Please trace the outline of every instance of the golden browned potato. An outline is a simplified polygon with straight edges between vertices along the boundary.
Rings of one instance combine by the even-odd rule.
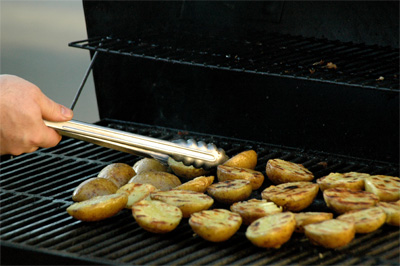
[[[262,198],[275,203],[279,206],[282,206],[284,210],[289,211],[297,212],[302,210],[308,207],[312,203],[314,199],[317,195],[320,187],[316,184],[311,182],[291,182],[287,183],[280,184],[276,186],[271,186],[265,189],[261,194]]]
[[[291,182],[310,181],[314,179],[314,176],[311,171],[310,171],[301,164],[298,164],[279,159],[271,159],[267,161],[266,169],[266,173],[271,182],[275,184],[279,184]]]
[[[305,234],[312,244],[334,249],[345,246],[353,240],[356,232],[354,223],[335,219],[331,219],[317,223],[309,224],[304,227],[305,231]]]
[[[379,228],[385,223],[386,219],[386,215],[383,209],[379,207],[374,207],[366,209],[350,211],[337,217],[336,219],[341,220],[352,222],[355,224],[356,233],[364,234],[372,232]]]
[[[321,222],[326,220],[333,219],[333,215],[332,213],[322,212],[302,212],[300,213],[295,213],[296,227],[295,232],[302,233],[304,233],[304,226],[308,225],[309,224]]]
[[[176,187],[175,189],[184,190],[189,190],[203,193],[206,191],[207,187],[211,185],[212,184],[214,180],[214,176],[200,176],[186,182],[181,185]]]
[[[135,203],[132,207],[132,214],[139,226],[148,231],[154,233],[166,233],[171,231],[175,229],[179,224],[182,218],[182,212],[178,207],[171,205],[165,203],[160,201],[144,200]]]
[[[98,196],[82,202],[77,202],[73,204],[67,208],[67,212],[73,217],[79,220],[90,222],[91,221],[97,221],[105,219],[113,216],[123,209],[127,203],[128,197],[126,194],[112,194],[110,195]]]
[[[379,200],[387,202],[396,201],[400,199],[400,178],[398,177],[382,175],[374,175],[365,179],[365,190],[369,192],[373,193],[378,196]]]
[[[166,172],[154,171],[146,171],[133,177],[129,182],[130,183],[150,184],[154,186],[158,189],[164,191],[172,189],[182,184],[178,177],[172,174]]]
[[[205,194],[193,191],[185,190],[170,190],[168,191],[163,191],[151,192],[150,196],[152,200],[158,200],[177,207],[181,209],[183,217],[186,218],[190,217],[191,214],[204,210],[209,209],[214,202],[212,198]]]
[[[282,212],[282,207],[278,207],[275,203],[271,202],[267,202],[266,200],[251,199],[247,201],[237,202],[230,206],[230,210],[239,214],[242,218],[243,224],[248,225],[254,221],[262,217],[273,214]]]
[[[177,176],[187,179],[192,179],[196,177],[207,175],[209,171],[202,168],[196,168],[192,165],[188,166],[184,164],[182,163],[184,162],[179,162],[170,157],[168,159],[168,164],[171,169]]]
[[[212,197],[219,202],[226,204],[231,204],[235,202],[246,200],[250,196],[252,191],[252,187],[250,181],[244,180],[229,180],[220,182],[210,185],[207,189],[207,193]]]
[[[133,165],[133,169],[136,173],[137,174],[148,171],[156,171],[167,172],[168,168],[166,165],[164,165],[157,160],[152,158],[144,158],[138,161]]]
[[[356,190],[364,190],[364,179],[370,175],[368,174],[354,172],[350,172],[348,173],[331,173],[328,175],[324,177],[317,179],[317,183],[319,184],[321,191],[323,191],[329,188],[340,187],[349,188],[347,189]]]
[[[124,193],[128,196],[128,200],[126,205],[125,208],[131,209],[132,205],[135,203],[145,199],[150,199],[150,193],[156,190],[156,189],[157,188],[150,184],[144,184],[130,183],[123,186],[116,191],[117,194]]]
[[[90,178],[90,179],[83,181],[74,191],[72,195],[72,199],[77,202],[84,201],[97,196],[107,195],[112,194],[116,192],[118,188],[115,184],[115,183],[108,179],[104,178]]]
[[[261,172],[250,169],[235,167],[227,166],[223,165],[219,165],[217,168],[217,173],[218,181],[234,180],[237,179],[247,180],[251,182],[252,188],[254,190],[260,188],[264,180],[264,176]]]
[[[295,221],[294,214],[290,212],[284,212],[266,216],[256,220],[247,228],[246,233],[246,237],[255,245],[259,247],[269,248],[273,248],[277,249],[279,248],[290,239],[294,231],[296,223]]]
[[[364,191],[356,191],[345,188],[333,188],[327,189],[323,192],[323,196],[326,204],[330,208],[339,214],[345,213],[349,211],[369,208],[375,206],[379,201],[378,197],[372,193]]]
[[[242,218],[236,213],[223,209],[215,209],[211,210],[206,210],[198,212],[192,214],[189,220],[189,224],[194,232],[205,240],[213,242],[220,242],[225,241],[232,237],[237,231],[240,227],[242,222]]]
[[[132,177],[136,175],[136,174],[132,167],[124,163],[114,163],[109,165],[108,165],[102,169],[98,175],[98,177],[106,178],[111,180],[112,181],[116,184],[118,188],[128,183],[128,182]]]
[[[227,166],[243,168],[252,169],[254,170],[257,164],[257,160],[258,156],[256,152],[253,150],[248,150],[240,153],[234,156],[225,162],[223,165]]]
[[[393,202],[380,202],[376,205],[379,207],[383,209],[386,214],[386,223],[390,225],[396,226],[400,226],[400,199],[399,201]]]

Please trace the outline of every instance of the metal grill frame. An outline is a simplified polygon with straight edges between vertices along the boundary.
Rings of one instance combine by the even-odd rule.
[[[82,181],[95,176],[101,168],[113,162],[123,162],[132,164],[140,158],[91,144],[67,138],[62,141],[59,146],[12,158],[2,157],[1,168],[1,243],[3,251],[2,260],[7,257],[7,261],[29,259],[28,264],[35,264],[35,257],[38,264],[59,263],[138,265],[149,264],[156,265],[173,264],[177,265],[198,264],[225,265],[229,264],[242,265],[332,264],[349,265],[399,265],[399,229],[385,225],[374,233],[359,235],[346,247],[335,250],[330,250],[311,245],[302,234],[294,234],[291,240],[278,250],[267,250],[258,248],[250,244],[244,236],[245,228],[241,228],[237,234],[224,243],[209,243],[194,235],[185,219],[175,231],[164,235],[156,235],[145,231],[138,226],[128,210],[124,210],[115,216],[100,222],[86,223],[75,220],[66,213],[65,209],[72,203],[71,196],[73,189]],[[303,164],[313,172],[317,178],[332,172],[341,172],[356,171],[377,174],[398,175],[399,169],[398,165],[312,151],[307,151],[255,142],[163,128],[111,120],[101,122],[107,126],[167,140],[183,137],[212,142],[225,149],[230,156],[247,149],[255,149],[259,156],[259,163],[255,169],[265,173],[265,164],[268,159],[279,158]],[[309,210],[321,210],[321,196]],[[264,186],[251,197],[260,197],[260,191],[269,184],[266,181]],[[16,254],[24,254],[17,258]]]
[[[325,39],[309,38],[276,33],[254,33],[241,40],[211,36],[197,35],[185,32],[173,32],[161,33],[157,30],[157,34],[149,32],[127,37],[111,36],[104,36],[71,42],[69,46],[89,50],[122,55],[171,63],[248,73],[319,82],[387,91],[400,91],[398,62],[400,58],[398,49],[347,42],[332,41]],[[338,69],[329,69],[326,63],[334,63]]]

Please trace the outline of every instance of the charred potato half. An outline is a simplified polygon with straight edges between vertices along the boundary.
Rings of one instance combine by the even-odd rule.
[[[151,193],[150,196],[152,200],[158,200],[177,207],[181,209],[183,217],[186,218],[190,217],[191,214],[204,210],[209,209],[214,202],[212,198],[202,193],[192,191],[184,190],[170,190],[168,191],[159,191]]]
[[[132,214],[139,226],[148,231],[154,233],[166,233],[171,231],[175,229],[179,224],[182,218],[182,214],[181,210],[177,207],[170,205],[160,201],[144,200],[135,203],[132,207]]]
[[[324,177],[317,179],[317,183],[319,184],[321,191],[323,191],[330,188],[338,187],[342,187],[353,190],[364,190],[364,179],[370,175],[368,174],[354,172],[350,172],[348,173],[331,173],[328,175]]]
[[[280,159],[269,159],[266,165],[266,173],[271,182],[275,184],[279,184],[291,182],[310,181],[314,179],[314,176],[311,171],[310,171],[301,164],[298,164]]]
[[[400,178],[398,177],[382,175],[374,175],[365,179],[365,190],[369,192],[373,193],[379,197],[380,201],[390,202],[392,201],[396,201],[400,199]]]
[[[212,184],[214,180],[214,176],[200,176],[186,182],[181,185],[176,187],[175,189],[184,190],[189,190],[203,193],[206,191],[207,187],[211,185]]]
[[[230,210],[234,212],[239,214],[242,218],[243,224],[248,225],[254,221],[265,216],[273,214],[282,212],[282,207],[277,206],[274,202],[268,202],[265,200],[251,199],[247,201],[237,202],[230,206]]]
[[[326,220],[333,219],[333,213],[321,212],[303,212],[299,213],[295,213],[296,227],[295,232],[302,233],[304,233],[304,226],[308,225],[309,224],[321,222]]]
[[[386,214],[386,223],[390,225],[396,226],[400,226],[400,199],[399,201],[393,202],[380,202],[376,205],[379,207],[383,209]]]
[[[85,201],[79,202],[73,204],[67,208],[67,212],[73,217],[79,220],[85,221],[89,222],[102,220],[113,216],[123,209],[127,203],[128,197],[126,194],[112,194],[110,195],[98,196]]]
[[[271,186],[265,189],[261,194],[262,198],[275,203],[279,206],[282,206],[285,211],[290,211],[297,212],[302,210],[308,207],[312,203],[314,199],[317,195],[320,187],[316,184],[311,182],[292,182],[290,183],[285,183],[275,186]]]
[[[115,192],[118,194],[120,194],[124,193],[128,196],[128,200],[126,205],[125,208],[131,209],[132,205],[142,200],[146,199],[150,199],[150,193],[156,190],[156,189],[157,188],[150,184],[144,184],[130,183],[123,186]]]
[[[341,215],[336,218],[340,220],[352,222],[356,225],[355,226],[356,233],[363,234],[369,233],[374,231],[381,227],[385,223],[386,219],[386,215],[383,209],[377,207],[373,207],[367,209],[351,211]]]
[[[217,171],[218,181],[234,180],[237,179],[247,180],[251,182],[252,188],[254,190],[256,190],[262,186],[264,180],[264,176],[261,172],[250,169],[236,167],[221,165],[217,166]]]
[[[98,175],[98,177],[100,177],[108,179],[112,181],[116,184],[118,188],[128,183],[128,182],[132,177],[136,175],[135,171],[133,169],[130,165],[123,163],[115,163],[108,165],[102,169]]]
[[[228,180],[226,181],[220,182],[210,185],[207,189],[207,193],[217,201],[226,204],[231,204],[235,202],[246,200],[251,194],[252,190],[252,186],[250,181],[244,180]]]
[[[72,199],[77,202],[84,201],[92,198],[98,196],[107,195],[112,194],[116,192],[118,188],[115,184],[115,183],[108,179],[104,178],[90,178],[90,179],[83,181],[74,191],[72,195]]]
[[[335,219],[331,219],[318,223],[309,224],[304,227],[305,231],[305,234],[312,244],[322,246],[326,248],[334,249],[345,246],[353,240],[356,232],[354,223]]]
[[[259,247],[268,248],[273,248],[277,249],[279,248],[290,239],[294,231],[296,224],[294,214],[290,212],[284,212],[266,216],[256,220],[247,228],[246,233],[246,237],[255,245]]]
[[[242,222],[242,218],[239,214],[223,209],[215,209],[211,210],[206,210],[198,212],[192,214],[189,220],[189,224],[194,232],[205,240],[213,242],[220,242],[225,241],[232,237],[237,231],[240,227]]]

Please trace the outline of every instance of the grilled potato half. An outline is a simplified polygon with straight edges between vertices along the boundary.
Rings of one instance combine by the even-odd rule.
[[[148,231],[154,233],[166,233],[171,231],[175,229],[179,224],[182,218],[182,212],[178,207],[170,205],[160,201],[143,200],[136,203],[132,206],[132,214],[139,226]]]
[[[376,205],[379,207],[383,209],[386,214],[386,223],[390,225],[396,226],[400,226],[400,199],[399,201],[393,202],[380,202]]]
[[[363,234],[369,233],[374,231],[381,227],[385,223],[386,219],[386,214],[382,208],[378,207],[374,207],[366,209],[351,211],[341,215],[335,219],[342,220],[352,222],[355,224],[356,233]]]
[[[189,220],[189,224],[194,232],[205,240],[213,242],[220,242],[225,241],[232,237],[237,231],[240,227],[242,222],[241,216],[237,213],[231,212],[225,209],[214,209],[212,210],[206,210],[198,212],[192,214]]]
[[[156,159],[150,158],[143,158],[135,163],[133,166],[133,170],[138,174],[148,171],[154,171],[167,172],[168,168],[167,166],[162,164],[158,161]]]
[[[280,213],[269,215],[256,220],[247,228],[246,233],[246,237],[255,245],[259,247],[269,248],[273,248],[277,249],[279,248],[290,239],[294,231],[296,224],[294,214],[290,212],[283,212]]]
[[[304,226],[308,225],[309,224],[321,222],[326,220],[333,219],[333,213],[321,212],[302,212],[300,213],[295,213],[296,226],[295,231],[296,232],[300,233],[304,233]]]
[[[256,190],[262,186],[264,180],[264,176],[261,172],[250,169],[235,167],[227,166],[223,165],[219,165],[217,168],[217,173],[218,181],[234,180],[237,179],[247,180],[251,182],[252,188],[254,190]]]
[[[240,153],[234,156],[229,159],[224,163],[222,164],[225,166],[236,167],[243,168],[252,169],[254,170],[257,164],[258,155],[257,154],[254,150],[248,150]]]
[[[168,191],[159,191],[151,193],[150,196],[152,200],[158,200],[177,207],[181,209],[183,217],[188,218],[193,213],[209,209],[215,201],[209,196],[198,192],[186,190],[170,190]]]
[[[207,175],[209,171],[202,168],[196,168],[192,165],[188,166],[184,164],[182,163],[184,162],[179,162],[170,157],[168,159],[168,164],[171,169],[177,176],[187,179],[192,179],[196,177]]]
[[[246,200],[251,194],[252,190],[252,186],[250,181],[244,180],[229,180],[220,182],[210,185],[207,189],[207,193],[217,201],[221,203],[227,204],[231,204],[235,202]]]
[[[154,186],[158,189],[164,191],[172,189],[182,184],[178,177],[172,174],[166,172],[156,171],[147,171],[139,174],[133,177],[129,182],[130,183],[150,184]]]
[[[298,164],[280,159],[269,159],[266,165],[266,172],[267,176],[271,181],[272,183],[277,184],[292,182],[306,181],[310,181],[314,179],[314,176],[311,171],[310,171],[301,164]]]
[[[273,202],[279,206],[282,206],[284,211],[290,211],[297,212],[302,210],[308,207],[312,203],[314,199],[317,195],[320,187],[316,184],[311,182],[291,182],[287,183],[280,184],[276,186],[271,186],[265,189],[261,194],[262,198]]]
[[[364,190],[364,180],[365,178],[371,176],[368,174],[354,172],[350,172],[348,173],[331,173],[328,175],[324,177],[317,179],[317,183],[319,184],[321,191],[323,191],[329,188],[340,187],[349,188],[347,189],[356,190]]]
[[[128,196],[125,194],[112,194],[110,195],[98,196],[85,201],[79,202],[73,204],[67,208],[67,212],[73,217],[79,220],[85,221],[89,222],[102,220],[113,216],[117,213],[124,208],[128,200]]]
[[[333,249],[345,246],[351,242],[354,238],[356,232],[354,223],[335,219],[330,219],[319,223],[315,223],[304,226],[305,234],[312,244],[316,245],[323,246],[323,247]]]
[[[123,186],[115,192],[118,194],[120,194],[124,193],[128,196],[128,200],[126,205],[125,208],[131,209],[132,205],[142,200],[146,199],[150,199],[150,193],[158,189],[152,185],[150,184],[144,184],[130,183]]]
[[[130,165],[123,163],[115,163],[108,165],[102,169],[98,175],[98,177],[106,178],[112,181],[116,184],[118,188],[128,183],[131,178],[136,175],[135,171],[133,169]]]
[[[211,185],[214,181],[214,176],[200,176],[186,182],[181,185],[176,187],[175,189],[184,190],[189,190],[203,193],[206,191],[207,187]]]
[[[399,177],[380,175],[374,175],[365,179],[365,190],[375,194],[379,197],[380,201],[390,202],[392,201],[396,201],[400,199],[400,179]]]
[[[372,193],[364,191],[354,191],[346,188],[337,188],[331,188],[324,191],[323,195],[326,205],[337,213],[342,214],[354,210],[370,208],[375,206],[379,201],[378,197]]]
[[[72,195],[72,199],[77,202],[84,201],[94,197],[99,196],[113,194],[117,191],[118,187],[115,183],[108,179],[104,178],[90,178],[90,179],[83,181],[74,191]]]
[[[275,203],[271,202],[267,202],[266,200],[251,199],[247,201],[237,202],[230,206],[230,210],[234,212],[239,214],[242,218],[243,224],[248,225],[254,221],[265,216],[273,214],[282,212],[282,207],[278,207]]]

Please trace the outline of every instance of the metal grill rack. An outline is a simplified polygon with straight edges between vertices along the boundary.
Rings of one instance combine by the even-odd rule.
[[[149,33],[145,33],[122,38],[115,36],[109,36],[71,42],[69,46],[96,51],[189,65],[266,75],[286,77],[369,88],[394,91],[399,91],[399,50],[393,48],[343,42],[274,33],[257,33],[250,34],[242,41],[234,39],[191,34],[187,33]]]
[[[170,264],[179,265],[195,264],[220,265],[234,264],[239,265],[265,265],[269,264],[284,265],[290,264],[303,265],[319,264],[362,265],[399,265],[399,255],[400,233],[397,227],[384,226],[375,232],[364,235],[358,235],[348,246],[335,250],[330,250],[314,246],[302,235],[295,233],[290,241],[277,250],[267,250],[255,247],[246,239],[244,226],[229,240],[223,243],[210,243],[194,235],[189,226],[187,220],[183,220],[176,230],[163,236],[146,232],[138,226],[128,210],[124,210],[115,216],[106,220],[92,223],[80,222],[69,216],[65,210],[72,202],[71,197],[73,191],[80,182],[95,176],[105,166],[114,162],[124,162],[132,165],[140,158],[80,141],[66,138],[57,147],[40,150],[34,153],[13,157],[2,157],[1,164],[0,198],[1,208],[1,241],[3,257],[18,263],[18,251],[24,250],[24,259],[32,265],[42,255],[46,257],[45,262],[49,264],[64,263],[70,259],[79,264],[156,265]],[[101,125],[168,140],[184,137],[212,142],[225,149],[229,157],[246,149],[255,149],[259,158],[256,169],[265,173],[265,163],[272,158],[279,158],[303,164],[314,173],[317,178],[333,172],[355,171],[376,174],[399,175],[399,165],[340,156],[313,151],[307,151],[236,139],[222,137],[112,120],[102,120]],[[310,208],[319,208],[322,200],[320,196]],[[261,190],[270,184],[266,183],[253,197],[258,197]],[[30,258],[28,251],[35,251]]]

